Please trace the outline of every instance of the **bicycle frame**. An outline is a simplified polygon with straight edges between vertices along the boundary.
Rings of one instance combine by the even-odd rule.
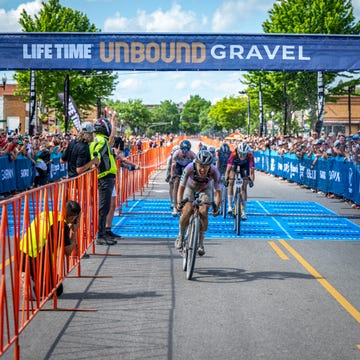
[[[183,262],[183,270],[186,271],[186,276],[188,280],[191,280],[193,275],[195,264],[196,256],[198,248],[200,233],[200,206],[205,205],[210,205],[209,203],[200,201],[198,198],[200,193],[195,192],[195,199],[192,203],[193,213],[190,218],[185,237],[184,237],[182,250]],[[189,200],[185,199],[182,201],[185,203]]]
[[[242,197],[242,192],[243,180],[241,176],[240,170],[239,166],[234,169],[235,174],[234,187],[234,205],[233,209],[234,223],[234,229],[237,235],[240,235],[241,221],[241,209],[243,200]]]

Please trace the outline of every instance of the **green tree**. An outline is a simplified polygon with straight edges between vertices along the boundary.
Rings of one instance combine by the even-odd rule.
[[[178,106],[174,102],[169,100],[166,100],[161,102],[161,103],[150,110],[151,116],[151,122],[150,126],[152,130],[148,133],[158,132],[165,133],[178,133],[180,124],[180,114]]]
[[[320,34],[360,34],[360,22],[356,22],[353,12],[353,8],[351,0],[280,0],[274,4],[272,9],[269,12],[269,17],[263,24],[263,30],[267,33],[297,33]],[[284,73],[278,72],[261,72],[261,79],[263,94],[263,99],[266,106],[275,111],[282,111],[288,121],[290,121],[292,113],[297,110],[301,110],[305,108],[310,109],[311,119],[311,125],[313,125],[316,119],[317,99],[317,74],[309,72],[288,72]],[[259,83],[259,74],[252,72],[245,77],[245,83],[249,86],[257,88]],[[333,73],[324,73],[324,79],[327,90],[335,78],[337,74]]]
[[[120,121],[131,129],[133,133],[138,134],[145,134],[147,130],[149,125],[151,125],[151,115],[150,111],[147,106],[142,103],[142,100],[138,99],[131,99],[127,102],[113,101],[108,102],[113,108],[116,112]]]
[[[48,109],[55,109],[56,117],[62,119],[63,107],[59,100],[57,94],[64,91],[64,81],[67,73],[70,79],[70,93],[80,110],[87,110],[92,106],[96,105],[98,97],[105,98],[111,95],[115,87],[117,76],[108,71],[95,71],[91,70],[83,71],[72,71],[36,71],[36,85],[37,101],[40,112],[40,117],[47,118],[49,114]],[[31,16],[23,9],[19,22],[24,32],[96,32],[101,31],[90,23],[86,15],[78,11],[62,6],[59,0],[50,0],[47,2],[42,2],[42,8],[37,15]],[[19,94],[29,96],[30,78],[30,71],[16,71],[15,78],[19,87]],[[27,101],[28,97],[24,99]]]
[[[181,115],[180,127],[183,132],[190,134],[197,134],[201,132],[201,115],[203,111],[207,109],[211,106],[211,102],[206,100],[202,98],[198,95],[195,95],[190,97],[190,98],[184,105]]]
[[[242,128],[247,129],[247,101],[246,97],[241,97],[229,96],[231,97],[226,97],[219,101],[215,104],[211,106],[208,115],[209,123],[215,130],[220,131],[226,130],[228,131]]]

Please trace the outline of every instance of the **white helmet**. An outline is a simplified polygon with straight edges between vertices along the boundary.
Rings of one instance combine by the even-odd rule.
[[[81,129],[80,131],[84,133],[93,133],[95,130],[93,123],[89,122],[84,122],[82,123],[81,124]]]
[[[211,165],[213,160],[213,155],[207,150],[201,150],[197,153],[196,157],[195,162],[200,164],[204,166]]]
[[[250,148],[246,142],[244,142],[240,143],[237,147],[237,150],[239,154],[248,154],[246,153],[250,152]]]

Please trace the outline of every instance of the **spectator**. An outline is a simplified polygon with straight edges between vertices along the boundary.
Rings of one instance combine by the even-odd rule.
[[[95,133],[96,134],[94,140],[90,145],[90,150],[91,158],[99,157],[98,176],[99,208],[99,213],[98,236],[96,242],[99,245],[113,245],[118,242],[106,234],[106,219],[110,210],[112,193],[115,185],[115,176],[117,172],[117,169],[114,156],[110,147],[109,140],[112,130],[111,122],[105,118],[100,118],[94,123]]]
[[[50,171],[51,156],[50,152],[46,147],[45,145],[41,145],[40,149],[36,155],[35,158],[35,163],[36,161],[35,168],[36,172],[34,181],[34,185],[35,187],[44,185],[48,183]]]
[[[99,160],[97,156],[91,159],[90,155],[89,144],[93,141],[94,125],[90,122],[85,122],[81,124],[81,128],[79,133],[76,139],[72,141],[62,157],[62,161],[68,161],[68,177],[71,178],[81,174],[93,167],[99,165]]]
[[[79,219],[81,212],[81,206],[76,202],[71,200],[66,202],[66,211],[64,220],[60,215],[56,228],[54,225],[54,220],[53,212],[42,213],[33,220],[23,237],[20,243],[20,249],[25,257],[21,260],[24,297],[30,300],[35,300],[35,294],[48,295],[47,291],[51,291],[57,283],[58,279],[54,278],[53,264],[53,253],[55,249],[64,249],[65,256],[70,256],[73,250],[76,246],[77,238],[77,232],[79,225]],[[30,290],[26,285],[25,277],[26,269],[29,273],[31,278],[30,285]],[[61,283],[56,291],[58,297],[63,293],[63,286]],[[41,288],[36,291],[35,284],[40,284]],[[42,281],[36,281],[40,275]],[[59,233],[60,229],[63,229],[63,234]],[[57,229],[57,234],[54,230]]]

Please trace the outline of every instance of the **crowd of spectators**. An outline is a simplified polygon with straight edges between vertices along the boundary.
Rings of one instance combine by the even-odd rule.
[[[342,158],[345,161],[350,161],[357,165],[360,165],[360,130],[358,133],[348,136],[339,131],[337,134],[331,132],[327,135],[324,131],[320,134],[315,132],[299,136],[274,135],[260,137],[252,135],[248,136],[244,136],[243,140],[247,142],[254,151],[260,150],[264,151],[269,150],[275,150],[281,157],[285,154],[294,154],[300,159],[306,156],[312,160],[312,168],[315,166],[319,158],[328,159],[332,157]],[[331,193],[323,194],[329,198],[340,197]],[[351,203],[353,208],[360,209],[360,205]],[[315,188],[313,191],[317,191]]]
[[[76,134],[66,133],[52,133],[47,131],[37,132],[32,136],[20,134],[17,130],[8,133],[4,130],[0,131],[0,156],[7,156],[8,161],[15,161],[18,156],[22,155],[28,158],[32,163],[35,168],[35,172],[34,187],[42,185],[48,181],[49,172],[53,156],[59,155],[64,152],[70,142],[76,138]],[[170,141],[168,137],[162,136],[151,138],[136,136],[127,137],[124,135],[113,138],[113,145],[125,157],[129,156],[132,148],[136,147],[138,154],[143,150],[143,145],[146,141],[149,147],[153,147],[162,146],[165,142]]]
[[[277,151],[281,157],[284,154],[294,154],[300,159],[306,155],[314,160],[313,165],[316,164],[317,159],[322,158],[326,159],[332,157],[339,157],[352,162],[356,164],[360,164],[360,130],[358,133],[351,136],[346,136],[340,132],[338,134],[330,133],[329,134],[321,133],[320,136],[315,132],[311,134],[302,136],[276,136],[254,137],[255,136],[246,137],[246,139],[253,150],[265,150],[269,149]]]

